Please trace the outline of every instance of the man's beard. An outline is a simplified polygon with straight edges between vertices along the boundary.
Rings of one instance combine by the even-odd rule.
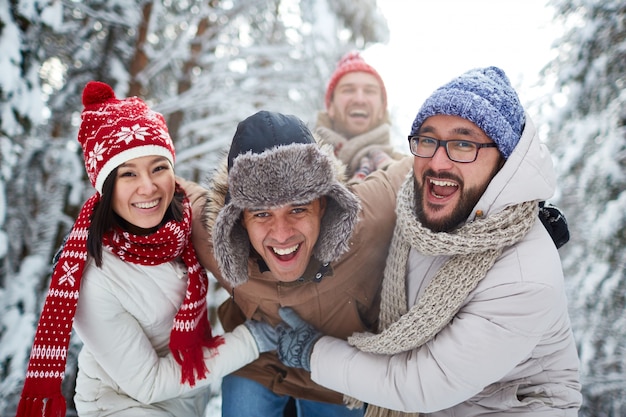
[[[451,232],[464,223],[467,219],[488,186],[489,181],[481,187],[464,188],[464,182],[459,178],[452,175],[437,175],[433,170],[428,170],[423,174],[422,181],[424,185],[422,187],[414,177],[415,195],[415,205],[416,215],[421,224],[434,232]],[[448,216],[435,220],[428,220],[424,212],[425,208],[424,194],[426,186],[426,176],[451,179],[458,183],[459,190],[457,192],[461,193],[459,200],[457,204]],[[441,207],[429,206],[431,210],[436,212],[448,207]]]

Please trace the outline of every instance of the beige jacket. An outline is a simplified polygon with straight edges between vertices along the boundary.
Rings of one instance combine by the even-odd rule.
[[[205,218],[204,228],[200,228],[198,216],[194,215],[193,240],[200,262],[215,275],[232,295],[220,308],[219,315],[226,332],[248,318],[266,321],[273,325],[279,324],[278,307],[291,306],[301,317],[325,333],[344,339],[356,331],[370,330],[376,325],[379,303],[379,292],[386,257],[395,221],[395,207],[396,191],[410,170],[412,158],[408,157],[382,170],[374,173],[361,183],[353,185],[351,189],[360,198],[362,209],[357,226],[350,244],[352,248],[336,262],[324,267],[313,258],[303,282],[279,283],[258,259],[251,257],[248,262],[249,281],[232,289],[220,276],[213,254],[210,232],[217,213],[224,200],[225,187],[215,187],[210,192],[210,198],[215,205],[212,214]],[[312,400],[342,404],[342,395],[311,382],[309,373],[303,370],[288,368],[279,361],[275,352],[262,354],[255,362],[239,370],[236,374],[258,381],[276,393]],[[225,185],[226,176],[222,171],[223,181],[216,181]]]

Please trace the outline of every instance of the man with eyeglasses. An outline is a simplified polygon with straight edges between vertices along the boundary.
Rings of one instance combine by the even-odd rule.
[[[550,156],[504,72],[496,66],[468,71],[435,91],[424,103],[414,120],[408,142],[414,156],[413,175],[408,177],[398,192],[396,225],[384,275],[378,334],[356,333],[346,341],[322,335],[287,308],[279,312],[285,323],[279,325],[279,356],[285,364],[310,370],[313,381],[347,395],[348,403],[368,402],[366,416],[399,416],[419,414],[429,416],[577,416],[581,403],[578,356],[570,325],[562,268],[556,247],[537,218],[537,202],[549,198],[555,190],[555,175]]]

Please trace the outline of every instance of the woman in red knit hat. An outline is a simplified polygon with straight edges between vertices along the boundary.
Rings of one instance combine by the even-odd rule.
[[[61,390],[72,324],[84,345],[79,355],[75,405],[80,416],[203,416],[208,399],[207,385],[257,358],[259,353],[276,347],[269,338],[254,339],[255,323],[249,322],[222,336],[213,336],[207,314],[206,297],[209,279],[198,262],[191,240],[191,203],[174,176],[175,150],[162,115],[150,110],[143,101],[135,97],[118,100],[110,86],[100,82],[89,82],[83,93],[84,108],[78,138],[83,150],[87,174],[97,192],[84,204],[58,258],[36,333],[17,416],[65,416],[66,406]]]

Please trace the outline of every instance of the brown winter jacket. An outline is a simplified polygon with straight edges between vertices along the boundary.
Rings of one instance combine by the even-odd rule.
[[[385,262],[395,222],[395,210],[396,192],[412,165],[412,157],[408,157],[372,174],[363,182],[351,185],[351,189],[360,199],[362,210],[347,253],[326,268],[313,258],[302,281],[283,283],[276,280],[261,260],[251,255],[248,261],[249,281],[233,289],[220,275],[213,253],[210,233],[219,209],[223,207],[227,176],[224,168],[213,179],[202,219],[196,214],[200,204],[194,204],[194,224],[192,237],[200,262],[215,276],[232,296],[219,307],[219,317],[225,331],[229,331],[248,318],[265,321],[275,325],[279,323],[278,309],[282,306],[292,307],[301,317],[325,334],[345,339],[352,333],[375,329],[379,306],[379,296]],[[280,362],[275,352],[264,353],[255,361],[234,373],[263,384],[277,394],[317,401],[340,404],[344,396],[312,382],[309,372],[287,367]]]

